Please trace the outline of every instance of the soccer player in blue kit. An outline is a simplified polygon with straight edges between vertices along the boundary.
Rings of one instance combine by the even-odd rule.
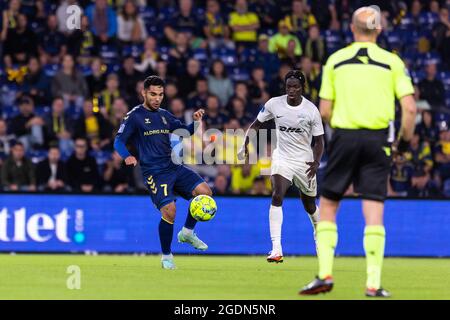
[[[194,133],[195,123],[201,121],[205,111],[201,108],[193,114],[193,123],[189,125],[183,124],[169,112],[159,108],[164,97],[164,80],[156,76],[150,76],[144,80],[144,88],[141,93],[144,99],[144,103],[135,107],[125,116],[116,136],[114,146],[117,151],[125,161],[126,165],[136,165],[138,160],[130,154],[126,147],[128,140],[136,147],[143,177],[148,188],[154,205],[160,210],[162,216],[159,225],[159,234],[162,251],[162,268],[167,269],[175,269],[171,247],[176,209],[175,200],[176,202],[175,192],[188,200],[198,195],[212,195],[212,191],[206,182],[195,172],[183,165],[174,163],[171,156],[172,151],[170,139],[170,134],[176,129],[187,129],[191,135]],[[179,242],[189,243],[198,250],[205,250],[209,247],[202,241],[197,236],[193,231],[197,221],[188,213],[184,226],[177,236]]]

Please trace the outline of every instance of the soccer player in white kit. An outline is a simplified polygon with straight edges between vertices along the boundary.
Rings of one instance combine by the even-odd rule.
[[[293,183],[299,190],[304,209],[308,214],[314,229],[314,239],[315,237],[315,227],[319,220],[319,211],[315,201],[317,190],[316,175],[324,149],[324,131],[319,110],[313,103],[302,96],[305,84],[305,77],[300,70],[290,70],[285,78],[286,95],[275,97],[266,102],[255,120],[247,131],[244,144],[238,154],[238,158],[242,160],[248,156],[248,145],[249,141],[248,134],[251,129],[258,130],[264,122],[274,118],[277,132],[277,147],[273,150],[271,170],[272,194],[272,200],[269,212],[270,232],[272,243],[272,250],[267,258],[268,262],[283,263],[283,253],[281,243],[281,233],[283,218],[282,204],[285,194]],[[314,140],[314,148],[310,147]]]

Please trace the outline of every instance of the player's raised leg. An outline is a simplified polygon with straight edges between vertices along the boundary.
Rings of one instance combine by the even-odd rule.
[[[176,207],[175,202],[171,202],[164,206],[160,209],[162,216],[159,225],[159,234],[162,252],[162,257],[161,261],[163,269],[175,269],[176,267],[174,263],[173,256],[171,249],[171,244],[173,236],[174,223],[175,219],[176,211]]]
[[[284,197],[292,182],[279,174],[275,174],[271,176],[272,188],[272,200],[269,212],[269,218],[270,234],[272,242],[272,249],[267,259],[268,262],[274,262],[278,263],[283,262],[283,254],[281,242],[281,234],[283,219],[282,202],[283,204]]]

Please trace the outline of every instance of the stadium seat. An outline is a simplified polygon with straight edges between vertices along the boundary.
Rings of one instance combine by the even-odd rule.
[[[8,120],[14,117],[19,114],[19,110],[18,107],[11,105],[3,105],[2,109],[2,117]]]
[[[142,19],[143,20],[145,25],[151,25],[156,24],[156,15],[155,11],[152,7],[148,6],[143,6],[139,7],[139,15]]]
[[[411,78],[413,81],[413,83],[417,85],[421,80],[425,78],[426,75],[424,71],[422,70],[417,71],[411,70],[413,71],[410,71]]]
[[[322,35],[325,39],[329,53],[330,54],[338,50],[343,47],[343,41],[341,33],[339,31],[329,30],[325,30]]]
[[[450,197],[450,179],[447,179],[443,184],[443,193],[445,197]]]
[[[51,107],[49,106],[36,106],[35,109],[35,113],[37,116],[44,117],[48,116],[51,112]]]
[[[203,64],[207,62],[208,58],[208,54],[206,50],[207,49],[200,48],[196,48],[198,49],[195,49],[193,54],[193,58],[199,61]]]
[[[250,76],[248,72],[245,68],[234,67],[232,68],[227,68],[230,78],[234,81],[248,81],[250,78]]]
[[[220,49],[213,50],[211,53],[211,58],[214,59],[219,59],[228,67],[232,67],[237,66],[238,62],[237,58],[237,54],[235,50],[226,48],[218,48]]]
[[[83,75],[85,77],[90,76],[92,74],[92,70],[90,66],[88,65],[78,65],[77,68]]]
[[[423,12],[425,13],[421,13],[419,17],[419,22],[421,26],[421,27],[425,28],[429,30],[432,30],[434,26],[438,21],[439,23],[439,15],[435,13],[431,12]]]
[[[134,44],[134,45],[125,46],[122,50],[122,53],[121,53],[123,57],[126,56],[131,56],[135,58],[139,58],[144,51],[144,49],[143,45],[138,45]]]
[[[48,64],[43,67],[43,69],[45,74],[49,77],[53,77],[59,70],[60,69],[60,65],[56,64]]]
[[[118,60],[118,52],[116,47],[111,45],[102,45],[100,48],[100,55],[104,62],[107,64],[115,62]]]
[[[27,157],[30,159],[33,164],[36,164],[46,159],[48,155],[48,151],[46,150],[29,150],[27,153]]]

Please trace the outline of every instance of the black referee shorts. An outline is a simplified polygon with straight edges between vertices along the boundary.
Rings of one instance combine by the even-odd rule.
[[[391,161],[390,145],[387,141],[388,137],[388,129],[372,130],[360,129],[356,130],[340,129],[336,129],[328,147],[329,158],[327,164],[324,177],[321,195],[331,200],[340,201],[351,183],[353,183],[355,193],[359,194],[365,199],[380,201],[384,201],[387,191],[387,179],[389,174]]]

